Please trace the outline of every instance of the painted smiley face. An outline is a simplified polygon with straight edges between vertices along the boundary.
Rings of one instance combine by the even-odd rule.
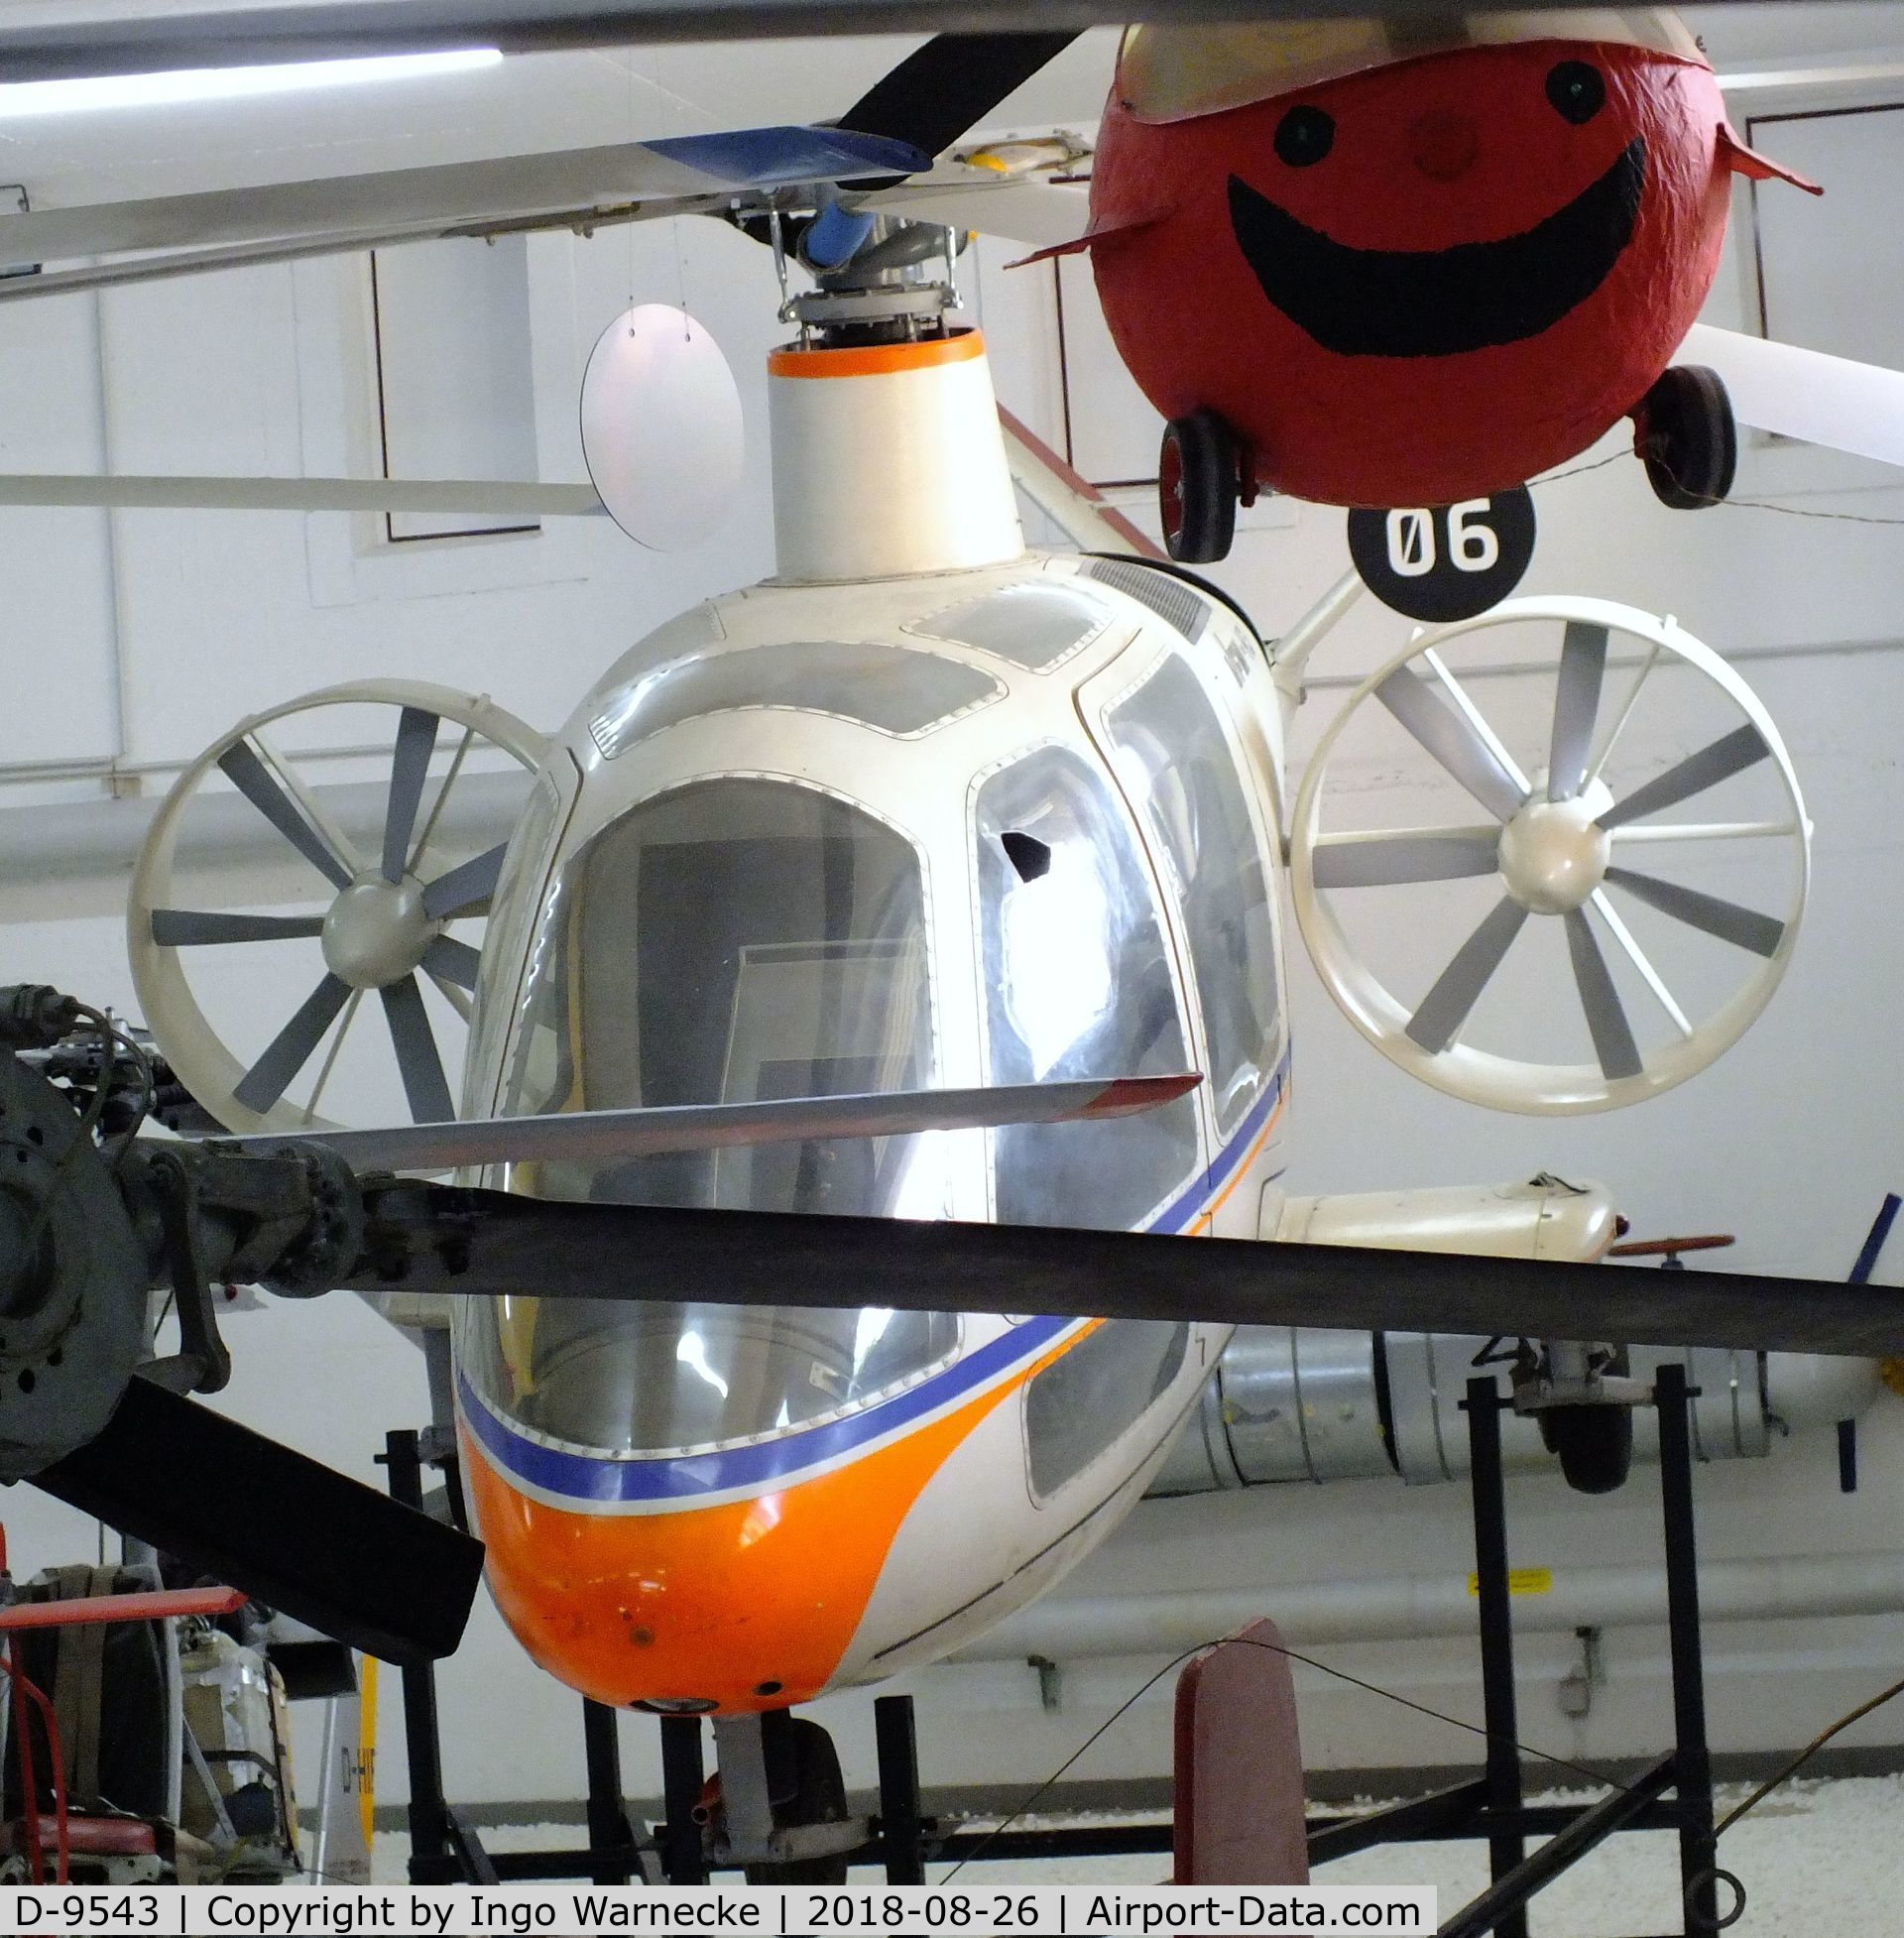
[[[1161,126],[1108,113],[1094,182],[1094,268],[1112,334],[1136,380],[1166,419],[1213,409],[1250,449],[1260,482],[1311,500],[1350,505],[1439,504],[1493,494],[1578,454],[1638,402],[1684,336],[1711,286],[1725,227],[1729,164],[1719,148],[1725,113],[1711,69],[1694,62],[1597,43],[1525,42],[1402,61],[1226,112]]]

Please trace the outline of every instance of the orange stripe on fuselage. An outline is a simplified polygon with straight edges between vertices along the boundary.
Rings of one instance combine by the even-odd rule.
[[[824,1474],[740,1502],[678,1512],[583,1514],[531,1499],[516,1490],[466,1430],[461,1431],[463,1461],[493,1596],[508,1625],[535,1660],[573,1689],[617,1707],[639,1700],[700,1698],[732,1711],[762,1710],[808,1699],[827,1685],[857,1628],[898,1528],[927,1483],[961,1441],[1002,1401],[1082,1335],[1076,1334],[963,1407]]]
[[[1238,1164],[1229,1182],[1204,1212],[1187,1227],[1188,1235],[1198,1235],[1210,1229],[1217,1214],[1248,1174],[1250,1165],[1258,1155],[1273,1133],[1284,1111],[1287,1101],[1287,1085],[1259,1133]]]

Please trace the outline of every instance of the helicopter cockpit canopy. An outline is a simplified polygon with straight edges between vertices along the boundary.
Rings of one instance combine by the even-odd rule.
[[[1662,8],[1584,7],[1520,12],[1431,10],[1419,20],[1403,15],[1130,27],[1121,46],[1115,86],[1118,100],[1137,121],[1171,123],[1243,107],[1391,62],[1472,48],[1544,40],[1631,47],[1704,65],[1708,63],[1696,38],[1673,11]]]

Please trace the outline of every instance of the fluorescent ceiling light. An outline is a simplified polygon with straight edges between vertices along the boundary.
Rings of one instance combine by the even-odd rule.
[[[255,97],[288,92],[435,76],[491,66],[504,59],[497,49],[470,49],[426,54],[166,71],[152,73],[0,84],[0,120],[83,111],[175,105]]]

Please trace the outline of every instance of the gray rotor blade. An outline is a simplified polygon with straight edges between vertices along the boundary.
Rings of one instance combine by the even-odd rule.
[[[922,1132],[1119,1117],[1148,1110],[1181,1098],[1202,1080],[1195,1074],[689,1106],[594,1111],[309,1134],[359,1169],[424,1169],[530,1160],[616,1161],[666,1151],[702,1151],[766,1143],[899,1136]],[[282,1146],[282,1136],[218,1140],[222,1148],[269,1150]]]
[[[1576,981],[1601,1068],[1609,1080],[1638,1075],[1644,1066],[1613,980],[1585,911],[1576,908],[1566,915],[1566,933]]]
[[[1410,834],[1319,847],[1312,854],[1315,886],[1326,889],[1414,884],[1484,876],[1497,872],[1499,836],[1491,832],[1476,833]]]
[[[156,944],[173,947],[317,937],[323,932],[323,916],[276,916],[224,911],[199,911],[158,908],[151,912],[151,937]]]
[[[507,848],[506,842],[495,846],[426,885],[423,896],[423,909],[433,919],[443,919],[475,909],[493,895]]]
[[[455,938],[443,935],[434,938],[427,946],[421,959],[421,967],[429,973],[471,992],[475,990],[478,970],[481,958],[477,949]]]
[[[350,986],[334,975],[327,974],[234,1089],[235,1100],[256,1112],[266,1112],[282,1098],[287,1087],[308,1060],[350,995]]]
[[[1599,825],[1608,831],[1673,805],[1711,787],[1768,757],[1771,750],[1756,727],[1748,723],[1716,741],[1661,774],[1599,817]]]
[[[402,709],[394,751],[383,841],[382,870],[385,881],[394,885],[402,882],[429,762],[436,743],[440,717],[425,710],[407,706]]]
[[[1547,790],[1549,801],[1573,799],[1583,787],[1602,695],[1609,635],[1605,627],[1572,620],[1566,626],[1556,691]]]
[[[1411,1018],[1405,1034],[1433,1054],[1449,1048],[1487,984],[1500,964],[1527,917],[1527,910],[1511,897],[1503,898],[1466,941]]]
[[[1874,1359],[1904,1356],[1904,1287],[1692,1271],[1676,1272],[1577,1262],[1208,1237],[1191,1242],[1158,1234],[812,1214],[561,1202],[514,1193],[408,1181],[365,1189],[372,1245],[337,1280],[345,1288],[680,1303],[837,1309],[843,1294],[905,1310],[1028,1312],[1064,1316],[1561,1338],[1573,1335],[1631,1344],[1792,1351]]]
[[[269,772],[260,758],[246,742],[238,741],[216,763],[239,790],[304,858],[339,889],[349,888],[352,878],[351,871]]]
[[[453,1118],[455,1108],[419,987],[412,975],[379,990],[410,1108],[417,1123],[439,1124]]]
[[[1470,722],[1440,699],[1407,666],[1396,668],[1374,688],[1375,696],[1423,748],[1492,813],[1505,822],[1524,803],[1525,795]]]
[[[1775,918],[1726,900],[1630,870],[1611,866],[1604,878],[1665,913],[1752,953],[1770,958],[1782,944],[1787,926]]]

